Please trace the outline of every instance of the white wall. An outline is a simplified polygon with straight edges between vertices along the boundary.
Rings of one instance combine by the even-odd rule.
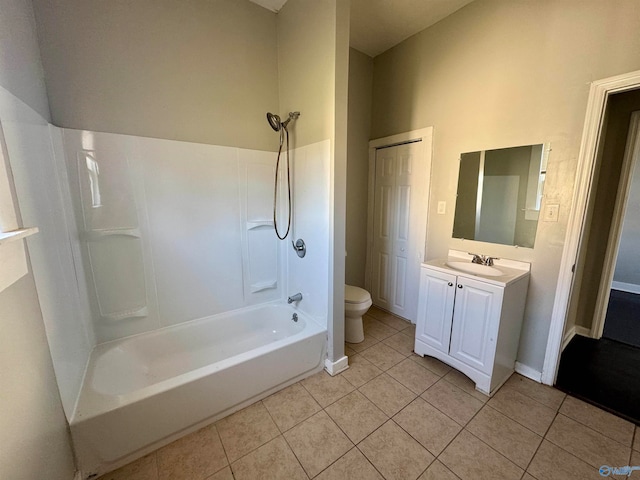
[[[302,293],[304,299],[299,304],[299,308],[313,317],[322,325],[326,326],[328,315],[327,309],[329,290],[329,209],[330,183],[330,140],[325,141],[297,148],[292,155],[294,187],[294,213],[292,233],[283,244],[287,252],[288,270],[288,288],[286,294],[288,296],[298,292]],[[296,240],[301,237],[305,242],[307,249],[306,257],[300,258],[291,246],[291,240]]]
[[[0,315],[3,331],[0,337],[0,410],[0,441],[3,447],[0,451],[0,478],[23,480],[41,479],[44,471],[50,479],[71,480],[74,470],[74,463],[64,414],[56,382],[33,276],[29,274],[0,294]],[[0,87],[4,98],[16,96],[44,117],[48,117],[47,100],[39,55],[37,48],[32,7],[28,0],[0,0]],[[4,121],[6,111],[0,107],[0,121]]]
[[[277,149],[277,139],[266,125],[265,112],[278,109],[278,74],[275,14],[246,0],[141,0],[133,2],[124,0],[34,0],[40,42],[53,123],[61,127],[269,150]]]
[[[428,126],[434,126],[434,147],[430,217],[426,256],[430,258],[445,256],[449,247],[532,262],[532,272],[518,361],[538,371],[542,369],[562,250],[571,203],[576,166],[590,81],[640,69],[640,3],[636,0],[617,0],[606,2],[596,0],[573,1],[478,0],[374,59],[374,96],[372,137],[376,138]],[[451,239],[457,180],[459,155],[463,152],[549,142],[551,147],[543,204],[556,203],[560,205],[559,222],[539,222],[535,248],[527,249]],[[438,201],[447,201],[447,213],[440,216],[435,212]]]

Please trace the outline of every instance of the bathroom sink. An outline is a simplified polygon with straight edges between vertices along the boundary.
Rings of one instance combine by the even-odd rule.
[[[446,265],[456,270],[477,275],[490,276],[492,277],[505,275],[499,268],[491,266],[484,265],[467,262],[459,261],[452,261],[450,262],[446,262]]]

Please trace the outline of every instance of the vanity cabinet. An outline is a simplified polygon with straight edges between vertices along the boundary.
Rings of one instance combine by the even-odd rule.
[[[476,382],[476,388],[487,395],[493,393],[514,371],[528,285],[528,272],[510,282],[490,280],[474,275],[466,275],[441,267],[422,264],[415,344],[415,353],[435,357],[457,369]]]

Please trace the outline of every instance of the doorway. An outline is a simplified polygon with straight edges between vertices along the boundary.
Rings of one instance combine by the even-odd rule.
[[[600,132],[590,189],[575,266],[575,272],[569,306],[564,345],[560,362],[556,386],[569,393],[636,422],[640,422],[640,407],[636,400],[640,390],[640,374],[634,366],[640,363],[640,349],[602,332],[615,332],[617,323],[636,329],[640,339],[640,317],[622,318],[609,301],[616,301],[617,293],[612,294],[617,263],[622,263],[620,271],[626,271],[626,263],[631,267],[631,278],[636,274],[632,265],[640,254],[638,232],[628,230],[640,213],[633,204],[636,193],[634,187],[634,168],[640,156],[640,113],[633,113],[640,109],[640,89],[609,95]]]
[[[371,294],[373,305],[415,323],[417,316],[420,264],[424,260],[428,211],[432,128],[421,130],[375,140],[370,142],[369,202],[366,280],[366,285]]]

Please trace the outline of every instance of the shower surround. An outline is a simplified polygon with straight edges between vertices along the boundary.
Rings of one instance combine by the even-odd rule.
[[[272,214],[275,153],[262,151],[65,129],[63,134],[66,165],[78,237],[75,264],[83,268],[77,275],[85,278],[97,344],[91,356],[80,395],[70,423],[83,473],[102,473],[208,421],[228,413],[321,368],[325,358],[328,303],[329,141],[291,150],[294,216],[292,233],[306,240],[310,254],[301,260],[292,250],[289,238],[281,243],[274,234]],[[304,298],[294,309],[275,306],[291,293],[301,292]],[[123,392],[124,371],[137,372],[139,382]],[[292,323],[292,312],[300,312],[300,322],[282,338],[283,322]],[[184,412],[160,428],[153,425],[176,409]],[[159,371],[175,372],[159,379]],[[104,385],[119,385],[114,391]]]
[[[288,241],[277,242],[272,224],[273,183],[276,152],[271,152],[56,128],[11,94],[0,88],[2,124],[24,224],[40,226],[40,233],[27,241],[58,384],[83,476],[109,471],[200,426],[322,368],[326,356],[329,301],[329,200],[330,140],[292,149],[295,236],[306,241],[309,254],[299,259]],[[298,305],[284,306],[286,297],[300,291],[304,298]],[[292,322],[292,312],[298,313],[299,322]]]

